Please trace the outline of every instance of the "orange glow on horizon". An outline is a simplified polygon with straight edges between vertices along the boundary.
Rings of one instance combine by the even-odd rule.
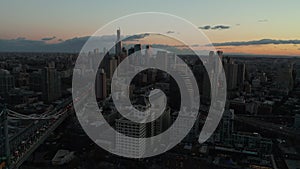
[[[297,45],[293,45],[287,44],[289,45],[282,45],[284,44],[278,45],[271,44],[267,45],[261,45],[243,46],[228,46],[216,47],[217,50],[222,50],[226,53],[233,53],[250,54],[254,54],[273,55],[283,55],[300,56],[300,49]]]

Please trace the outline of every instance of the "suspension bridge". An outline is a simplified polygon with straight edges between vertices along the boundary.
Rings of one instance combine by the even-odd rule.
[[[70,115],[73,110],[72,100],[73,99],[69,98],[65,100],[51,111],[38,115],[37,114],[25,115],[11,110],[4,107],[0,114],[1,118],[1,138],[4,140],[1,140],[0,162],[0,169],[16,169],[20,167],[23,162],[27,160],[30,156],[57,127]]]
[[[34,114],[26,115],[9,109],[5,107],[3,107],[0,113],[0,169],[18,169],[30,156],[48,137],[68,116],[74,112],[73,103],[77,102],[81,103],[89,93],[91,88],[92,87],[87,87],[83,90],[83,94],[73,100],[72,97],[65,98],[50,111],[47,111],[41,114]]]

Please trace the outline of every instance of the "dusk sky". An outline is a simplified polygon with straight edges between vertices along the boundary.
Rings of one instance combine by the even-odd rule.
[[[226,53],[272,54],[281,55],[300,55],[300,24],[299,20],[300,12],[300,1],[296,0],[282,1],[284,0],[264,1],[260,0],[242,1],[227,0],[223,1],[212,0],[208,1],[194,0],[189,1],[177,0],[159,0],[143,1],[139,0],[117,1],[109,1],[93,0],[89,1],[75,0],[65,1],[53,0],[49,1],[33,0],[20,1],[14,0],[5,1],[1,0],[0,11],[0,21],[1,25],[0,34],[0,45],[5,44],[12,39],[16,39],[40,41],[44,43],[61,43],[66,40],[76,37],[90,36],[102,26],[113,20],[128,14],[139,12],[163,12],[172,14],[186,19],[201,29],[209,38],[213,43],[217,43],[216,48],[221,49]],[[129,34],[134,34],[134,29],[126,31]]]

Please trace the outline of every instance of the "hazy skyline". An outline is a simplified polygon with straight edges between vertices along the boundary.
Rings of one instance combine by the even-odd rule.
[[[124,1],[81,1],[77,0],[71,1],[42,1],[34,0],[18,1],[14,0],[8,1],[1,0],[0,13],[1,30],[0,31],[0,45],[8,41],[13,39],[14,41],[27,39],[36,42],[36,41],[47,44],[62,43],[66,40],[76,37],[82,37],[89,36],[107,23],[122,16],[138,12],[163,12],[172,14],[186,19],[191,22],[204,32],[213,43],[218,43],[216,49],[221,49],[228,53],[274,54],[287,55],[300,55],[300,23],[296,20],[300,13],[298,9],[300,2],[295,0],[283,1],[261,1],[257,0],[249,1],[219,1],[215,0],[209,1],[190,1],[168,0],[164,1],[154,0],[145,2],[136,0]],[[126,30],[125,35],[130,35],[135,34],[134,25],[131,30]],[[269,43],[249,43],[252,42],[259,42],[263,39],[268,39]],[[177,33],[162,28],[161,32]],[[243,42],[237,46],[236,42]]]

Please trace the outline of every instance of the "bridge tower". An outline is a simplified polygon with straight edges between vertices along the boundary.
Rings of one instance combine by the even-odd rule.
[[[4,107],[0,113],[0,169],[8,169],[10,164],[10,148],[9,143],[8,126],[8,115],[6,107]]]

